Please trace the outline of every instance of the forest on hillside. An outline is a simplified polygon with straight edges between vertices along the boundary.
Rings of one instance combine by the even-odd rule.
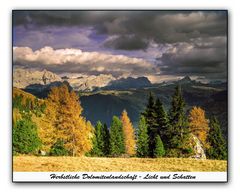
[[[56,156],[79,156],[110,157],[148,157],[152,158],[165,157],[183,157],[202,158],[201,153],[200,157],[195,145],[199,144],[204,153],[208,159],[227,159],[227,146],[218,119],[214,116],[206,117],[205,110],[200,107],[195,106],[187,113],[185,101],[182,94],[182,88],[177,86],[171,100],[171,106],[168,112],[165,108],[162,101],[150,92],[147,103],[144,110],[139,115],[138,127],[134,127],[128,115],[127,110],[123,110],[121,116],[113,116],[110,127],[104,122],[99,121],[94,125],[84,117],[82,113],[83,109],[81,105],[79,96],[65,84],[57,87],[53,87],[45,99],[41,99],[14,87],[13,92],[13,154],[16,155],[22,154]]]

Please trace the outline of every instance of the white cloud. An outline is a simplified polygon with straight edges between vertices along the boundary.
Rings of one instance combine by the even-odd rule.
[[[14,47],[13,52],[14,64],[21,65],[31,68],[37,67],[38,68],[45,68],[54,72],[63,73],[70,73],[95,74],[112,74],[117,77],[127,74],[130,76],[142,76],[159,72],[152,63],[145,61],[147,60],[121,55],[116,55],[97,52],[85,52],[79,49],[56,49],[56,50],[51,47],[45,47],[41,49],[34,51],[28,47]]]

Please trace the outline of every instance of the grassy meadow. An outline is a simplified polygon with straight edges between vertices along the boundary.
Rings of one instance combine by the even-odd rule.
[[[59,172],[82,172],[86,171],[93,172],[125,172],[138,171],[145,172],[143,171],[160,172],[180,172],[184,171],[189,172],[223,172],[227,171],[227,161],[221,160],[199,160],[187,158],[122,158],[114,158],[82,157],[47,157],[25,156],[13,156],[13,171],[20,172],[52,172],[50,171]]]

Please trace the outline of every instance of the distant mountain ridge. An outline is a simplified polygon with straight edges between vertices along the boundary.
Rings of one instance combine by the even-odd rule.
[[[149,81],[147,77],[136,77],[138,78],[126,77],[128,78],[123,78],[113,81],[112,81],[105,87],[102,89],[114,89],[112,90],[119,89],[123,89],[136,88],[140,88],[150,86],[152,85],[150,81]]]
[[[88,92],[91,91],[95,90],[97,88],[101,88],[106,86],[111,82],[115,80],[117,80],[111,75],[102,74],[98,75],[94,75],[86,76],[88,75],[83,75],[76,77],[73,78],[69,77],[65,77],[61,79],[63,79],[69,82],[69,83],[73,88],[75,90],[79,90]]]
[[[74,90],[77,91],[92,92],[90,91],[101,89],[106,90],[110,89],[117,90],[121,89],[138,88],[150,86],[153,84],[149,81],[147,77],[139,77],[135,78],[131,77],[117,79],[110,74],[90,75],[84,75],[80,74],[76,77],[66,76],[61,77],[55,73],[45,70],[37,70],[29,69],[15,68],[13,72],[13,86],[18,88],[25,89],[40,89],[46,88],[56,83],[58,84],[66,80]]]

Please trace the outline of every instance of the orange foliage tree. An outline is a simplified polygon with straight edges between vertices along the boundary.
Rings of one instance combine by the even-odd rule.
[[[126,110],[125,110],[122,112],[121,119],[123,125],[124,141],[126,154],[131,155],[131,156],[136,154],[136,142],[135,138],[134,129],[130,120],[127,114]]]
[[[202,143],[205,148],[208,148],[209,146],[209,144],[207,142],[207,137],[209,130],[209,123],[205,116],[205,112],[202,108],[194,106],[190,112],[189,117],[189,126],[192,133],[197,136]]]
[[[52,88],[47,100],[50,104],[55,115],[54,120],[54,125],[56,129],[56,139],[64,141],[64,147],[70,152],[72,156],[78,156],[82,155],[91,150],[92,146],[93,127],[92,127],[91,123],[86,121],[81,115],[82,109],[80,105],[79,99],[75,92],[69,90],[67,85],[63,84],[62,86]]]
[[[56,108],[57,110],[55,103],[51,102],[48,98],[46,101],[46,108],[44,112],[45,113],[41,115],[43,116],[38,117],[34,115],[32,117],[33,122],[35,122],[38,128],[38,134],[42,142],[42,144],[41,149],[48,152],[52,146],[56,143],[57,139],[55,123],[56,121]]]

